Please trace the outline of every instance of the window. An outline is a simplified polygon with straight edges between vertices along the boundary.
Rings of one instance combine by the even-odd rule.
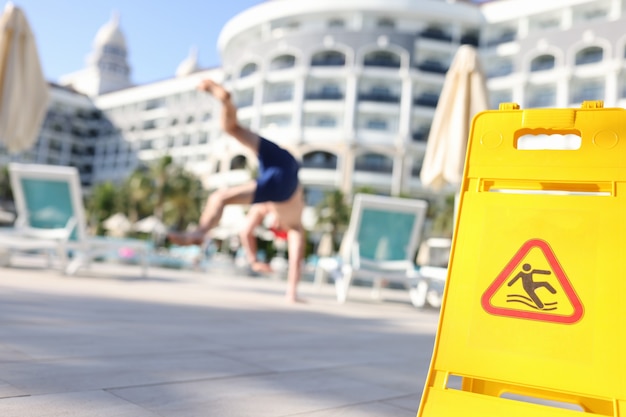
[[[509,75],[513,72],[514,66],[513,68],[513,63],[511,59],[501,59],[493,64],[487,71],[487,77],[492,78],[501,77]]]
[[[388,51],[375,51],[365,55],[364,61],[364,65],[367,66],[381,67],[392,68],[400,68],[401,64],[401,60],[399,55]]]
[[[556,105],[556,87],[549,85],[544,85],[540,86],[536,86],[533,88],[529,89],[528,96],[527,107],[550,107]]]
[[[146,102],[145,106],[145,110],[150,110],[162,107],[165,105],[165,100],[161,98],[159,99],[153,99]]]
[[[472,30],[466,32],[461,35],[460,43],[462,44],[466,44],[474,46],[478,46],[479,44],[479,32],[477,31]]]
[[[315,207],[323,201],[325,193],[324,189],[313,187],[305,187],[304,190],[306,205],[311,207]]]
[[[446,73],[448,69],[448,66],[440,61],[441,60],[429,58],[422,61],[417,65],[418,69],[425,72],[430,72],[442,74]]]
[[[517,37],[517,33],[516,29],[512,28],[503,28],[488,40],[486,46],[495,46],[500,44],[514,41]]]
[[[507,103],[513,101],[513,95],[511,90],[500,90],[496,91],[492,91],[489,96],[490,98],[490,109],[498,109],[500,103]]]
[[[344,66],[346,62],[345,54],[337,51],[324,51],[316,54],[312,56],[311,66]]]
[[[412,137],[413,141],[420,142],[425,142],[428,140],[428,136],[430,131],[430,126],[420,126],[412,132]]]
[[[238,155],[231,160],[230,166],[230,170],[241,170],[246,169],[247,163],[246,157],[242,155]]]
[[[437,40],[444,41],[448,41],[448,42],[452,40],[452,38],[442,27],[438,26],[430,26],[423,30],[419,35],[424,38]]]
[[[335,117],[329,116],[321,116],[317,119],[316,126],[319,127],[336,127],[337,123],[337,121]]]
[[[555,59],[553,55],[540,55],[532,60],[531,63],[530,71],[533,72],[548,70],[553,69],[555,65]]]
[[[338,29],[343,28],[345,27],[345,23],[343,19],[330,19],[328,23],[328,28]]]
[[[287,127],[291,126],[291,115],[271,115],[269,116],[265,116],[262,121],[262,127],[266,128]]]
[[[240,108],[244,107],[248,107],[253,104],[254,96],[254,89],[245,89],[247,90],[236,91],[234,95],[234,99],[236,106]]]
[[[240,78],[244,78],[253,74],[258,70],[258,68],[257,64],[253,63],[249,63],[244,66],[241,70],[239,76]]]
[[[439,93],[431,91],[425,91],[418,95],[414,100],[414,105],[418,106],[431,107],[435,108],[437,106],[439,98]]]
[[[600,79],[593,80],[586,80],[572,88],[572,94],[571,103],[578,103],[583,101],[596,100],[602,100],[604,97],[604,80]]]
[[[306,92],[306,100],[338,100],[343,99],[343,94],[340,88],[337,84],[324,84],[321,88],[311,91]]]
[[[380,85],[376,85],[371,88],[369,92],[359,94],[359,99],[365,101],[369,101],[391,103],[397,103],[400,101],[400,97],[398,95],[394,95],[391,90],[388,86]]]
[[[282,55],[273,59],[270,64],[270,70],[281,70],[291,68],[295,66],[295,56],[291,55]]]
[[[355,170],[359,171],[363,171],[383,173],[391,173],[393,170],[393,160],[385,155],[375,154],[364,154],[356,158],[355,165]]]
[[[267,86],[267,90],[265,96],[265,102],[269,103],[274,102],[290,101],[293,97],[293,85],[290,83],[279,83],[275,84],[271,84]]]
[[[375,130],[379,130],[383,131],[388,129],[388,123],[385,119],[376,118],[367,120],[366,125],[367,129]]]
[[[603,49],[600,47],[589,47],[580,51],[576,54],[575,61],[575,65],[584,65],[588,64],[601,62],[603,58]]]
[[[394,20],[389,18],[382,18],[377,21],[377,26],[378,28],[389,29],[394,29],[396,25]]]
[[[331,153],[322,151],[315,151],[307,154],[303,156],[302,166],[305,168],[329,169],[333,170],[337,168],[337,156]]]

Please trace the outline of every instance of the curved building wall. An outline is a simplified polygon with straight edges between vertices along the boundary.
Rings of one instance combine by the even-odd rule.
[[[324,188],[339,188],[348,193],[361,187],[372,187],[382,193],[396,194],[413,192],[421,188],[418,178],[430,124],[447,69],[458,46],[464,42],[477,43],[482,16],[476,6],[435,0],[341,1],[298,2],[291,0],[275,0],[260,4],[235,17],[225,25],[218,42],[227,86],[233,91],[241,122],[292,151],[304,163],[300,178],[312,195]],[[309,156],[324,152],[336,156],[336,163],[331,165]],[[241,152],[234,143],[231,154]]]

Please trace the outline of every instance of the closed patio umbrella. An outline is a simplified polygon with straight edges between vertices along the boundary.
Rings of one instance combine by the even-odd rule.
[[[133,230],[139,232],[145,233],[160,234],[165,234],[167,231],[167,227],[155,216],[151,215],[140,220],[133,225]]]
[[[47,109],[49,95],[48,86],[43,74],[34,37],[23,11],[9,2],[6,6],[0,20],[0,140],[10,152],[16,152],[31,148],[36,140]]]
[[[438,190],[449,184],[457,186],[461,183],[463,173],[468,137],[472,119],[475,114],[488,109],[488,97],[485,78],[475,48],[468,45],[462,45],[457,51],[450,67],[447,73],[432,123],[420,176],[423,185]]]
[[[131,230],[132,226],[130,221],[125,214],[121,213],[116,213],[103,221],[103,227],[110,232],[115,235],[122,235],[126,233]]]

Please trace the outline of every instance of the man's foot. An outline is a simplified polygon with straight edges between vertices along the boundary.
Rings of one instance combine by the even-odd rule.
[[[168,239],[173,243],[177,245],[183,246],[198,245],[202,245],[205,240],[205,233],[200,231],[195,231],[193,232],[185,232],[181,233],[175,232],[171,232],[167,234]]]
[[[273,271],[270,265],[266,263],[260,262],[255,262],[251,265],[251,269],[255,272],[260,273],[272,273]]]
[[[219,84],[209,79],[205,79],[201,81],[198,87],[199,90],[207,92],[213,95],[217,99],[222,102],[230,101],[230,93]]]
[[[303,299],[296,296],[292,296],[288,295],[286,297],[286,301],[290,304],[303,304],[307,302],[307,301]]]

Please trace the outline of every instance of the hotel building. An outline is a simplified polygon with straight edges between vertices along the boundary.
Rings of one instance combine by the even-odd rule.
[[[626,95],[626,0],[500,0],[474,4],[468,1],[422,0],[319,0],[315,1],[267,0],[235,16],[224,25],[218,41],[222,67],[201,69],[193,49],[171,78],[143,85],[132,85],[125,37],[115,16],[97,32],[86,68],[51,84],[51,104],[35,148],[13,156],[0,149],[0,165],[10,160],[78,166],[85,188],[104,180],[120,181],[139,165],[149,163],[167,154],[201,177],[208,190],[246,181],[256,163],[254,157],[219,130],[219,105],[209,96],[194,89],[200,79],[208,76],[224,83],[233,93],[241,123],[289,149],[302,163],[301,177],[309,205],[314,205],[326,190],[338,188],[348,193],[365,186],[384,194],[418,195],[424,191],[418,179],[430,125],[447,70],[459,45],[470,44],[479,49],[493,109],[501,102],[515,101],[523,107],[578,107],[583,100],[605,100],[605,107],[624,106]]]

